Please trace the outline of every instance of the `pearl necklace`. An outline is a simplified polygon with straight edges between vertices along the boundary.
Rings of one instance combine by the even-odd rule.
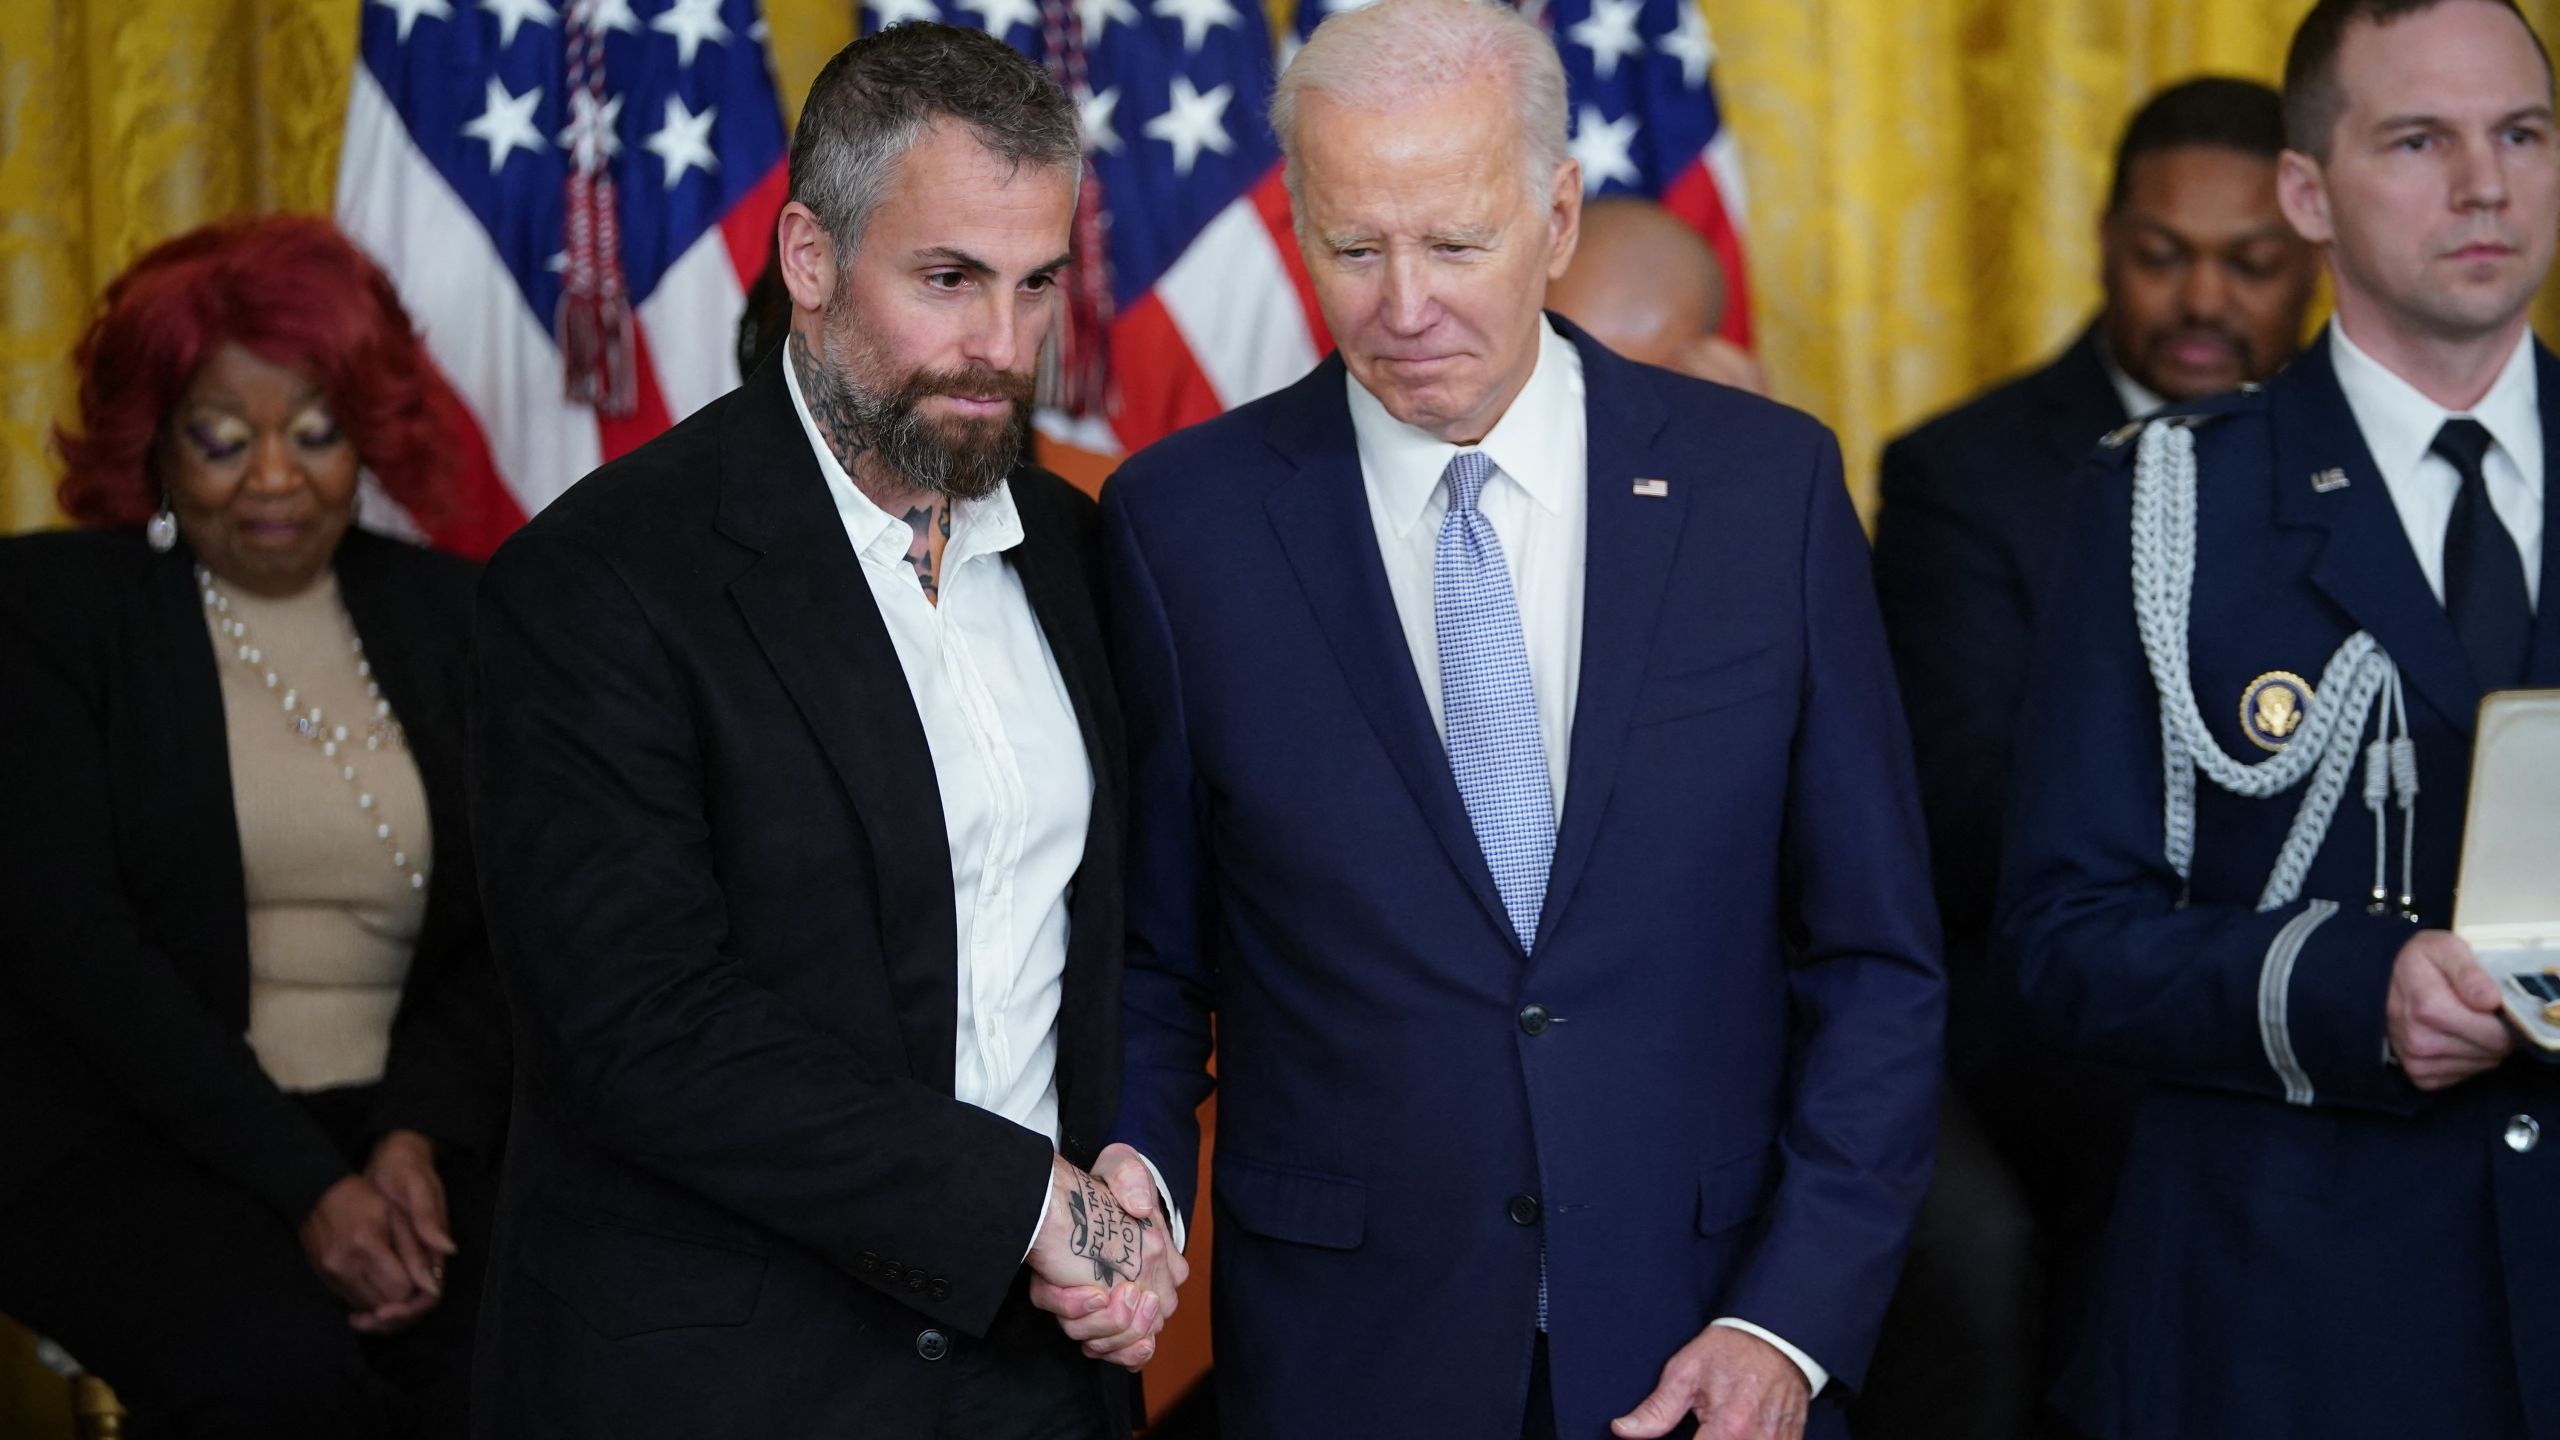
[[[278,693],[288,729],[315,747],[324,758],[338,761],[338,775],[355,793],[356,807],[374,817],[373,834],[413,890],[425,889],[425,875],[399,843],[391,825],[377,814],[375,796],[364,788],[358,768],[351,762],[353,740],[348,725],[330,723],[320,706],[301,706],[299,691],[266,665],[262,649],[255,643],[245,622],[231,615],[231,598],[220,589],[210,571],[200,563],[194,568],[202,600],[219,633],[232,642],[235,659],[261,677],[266,689]],[[375,680],[360,636],[351,636],[350,645],[357,675],[363,682],[373,711],[364,722],[363,748],[368,752],[405,748],[405,733]]]

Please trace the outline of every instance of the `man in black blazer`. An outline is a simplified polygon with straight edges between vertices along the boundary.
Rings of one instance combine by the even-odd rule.
[[[2104,435],[2163,403],[2208,396],[2269,377],[2294,354],[2316,277],[2316,256],[2283,221],[2274,184],[2284,137],[2280,97],[2256,82],[2207,77],[2164,89],[2134,115],[2119,145],[2111,195],[2099,229],[2106,308],[2057,358],[1900,436],[1883,451],[1875,549],[1876,580],[1913,730],[1947,946],[1950,1086],[1935,1189],[1922,1217],[1863,1412],[1874,1435],[1935,1435],[1927,1415],[1954,1417],[1952,1435],[2020,1434],[2042,1383],[2049,1345],[2037,1339],[2038,1246],[2051,1259],[2049,1327],[2072,1326],[2108,1203],[2129,1109],[2115,1081],[2060,1067],[2035,1053],[2000,967],[1986,952],[2037,587],[2083,581],[2047,573],[2067,516],[2066,481]]]
[[[792,303],[789,341],[733,394],[574,487],[501,550],[483,585],[475,779],[491,929],[525,1046],[483,1337],[476,1429],[484,1437],[747,1435],[1085,1437],[1126,1430],[1126,1385],[1089,1355],[1143,1362],[1181,1262],[1083,1173],[1117,1101],[1122,746],[1090,590],[1094,507],[1059,479],[1022,463],[1033,360],[1059,298],[1080,163],[1073,108],[1037,67],[983,33],[917,23],[855,42],[820,73],[795,136],[779,249]],[[1073,1318],[1064,1332],[1025,1295],[1035,1276]]]

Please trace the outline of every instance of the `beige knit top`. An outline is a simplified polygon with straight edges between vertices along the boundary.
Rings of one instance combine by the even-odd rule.
[[[316,584],[290,598],[262,598],[214,582],[230,609],[207,608],[220,679],[246,891],[251,989],[248,1040],[265,1071],[285,1090],[300,1091],[377,1082],[385,1070],[391,1027],[422,919],[430,863],[432,838],[420,777],[392,717],[377,717],[352,622],[343,607],[334,575],[325,573]],[[307,736],[295,727],[316,706],[323,722]]]

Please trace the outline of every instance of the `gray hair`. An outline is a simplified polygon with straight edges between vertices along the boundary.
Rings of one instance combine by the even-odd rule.
[[[1049,166],[1081,173],[1081,153],[1076,109],[1040,66],[982,30],[911,21],[856,40],[832,56],[813,83],[790,146],[788,195],[813,211],[842,256],[853,252],[906,152],[943,118],[963,123],[983,146],[1014,166]]]
[[[1347,108],[1374,113],[1394,112],[1457,87],[1492,80],[1508,89],[1526,157],[1530,195],[1543,196],[1569,157],[1567,83],[1556,45],[1544,31],[1501,0],[1379,0],[1362,8],[1334,13],[1322,22],[1279,79],[1270,107],[1270,123],[1286,158],[1284,177],[1293,202],[1301,189],[1295,130],[1302,97],[1318,93]]]

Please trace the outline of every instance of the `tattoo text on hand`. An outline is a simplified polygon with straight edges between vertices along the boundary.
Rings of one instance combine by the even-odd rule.
[[[1093,1264],[1096,1284],[1107,1286],[1122,1280],[1136,1281],[1140,1276],[1145,1259],[1145,1234],[1151,1222],[1129,1216],[1107,1190],[1087,1175],[1079,1175],[1077,1186],[1067,1197],[1070,1226],[1070,1252]]]

